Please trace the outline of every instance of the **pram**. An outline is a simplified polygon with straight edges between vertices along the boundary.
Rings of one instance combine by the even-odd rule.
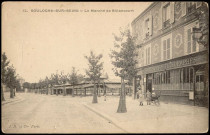
[[[152,93],[151,100],[150,102],[156,105],[160,105],[159,100],[159,98],[160,96],[154,93]]]

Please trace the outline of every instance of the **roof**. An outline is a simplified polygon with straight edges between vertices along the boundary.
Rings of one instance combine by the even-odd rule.
[[[121,84],[105,84],[106,86],[107,87],[111,89],[121,88]]]
[[[112,89],[121,88],[121,84],[105,84],[106,86],[107,87]],[[127,85],[124,86],[127,88],[129,88],[129,86]]]

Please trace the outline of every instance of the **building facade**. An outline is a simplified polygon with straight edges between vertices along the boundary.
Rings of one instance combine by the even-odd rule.
[[[138,50],[138,58],[137,56],[138,64],[136,68],[138,72],[135,78],[135,84],[134,88],[141,86],[145,94],[148,91],[154,91],[160,95],[160,100],[168,102],[175,102],[187,104],[196,104],[196,101],[201,100],[208,98],[208,76],[206,76],[208,60],[207,50],[204,46],[197,43],[192,36],[192,29],[198,26],[198,20],[195,15],[195,12],[201,8],[202,8],[202,2],[154,2],[144,11],[136,18],[132,22],[132,32],[133,36],[137,36],[136,45],[140,46]]]

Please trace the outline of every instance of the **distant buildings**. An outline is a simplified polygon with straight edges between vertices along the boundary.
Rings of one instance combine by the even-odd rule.
[[[197,43],[192,36],[193,28],[198,25],[198,21],[194,13],[202,7],[202,2],[154,2],[144,11],[136,18],[132,22],[132,27],[133,35],[137,35],[137,40],[136,44],[141,46],[138,51],[139,55],[137,59],[138,61],[138,65],[136,68],[138,72],[135,78],[135,89],[140,85],[145,93],[148,91],[154,91],[159,94],[162,101],[183,103],[192,104],[203,100],[208,97],[208,76],[205,76],[205,72],[209,70],[205,68],[208,63],[208,59],[207,52],[205,47]]]

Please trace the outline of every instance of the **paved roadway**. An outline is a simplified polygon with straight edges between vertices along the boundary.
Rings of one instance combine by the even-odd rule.
[[[31,94],[25,93],[27,94],[20,94],[25,100],[17,103],[13,103],[7,104],[2,106],[2,131],[5,133],[123,133],[123,131],[113,125],[108,121],[97,115],[93,112],[87,109],[83,104],[85,102],[92,102],[92,97],[86,97],[86,98],[66,96],[64,97],[61,95],[57,96],[53,95],[49,95]]]

